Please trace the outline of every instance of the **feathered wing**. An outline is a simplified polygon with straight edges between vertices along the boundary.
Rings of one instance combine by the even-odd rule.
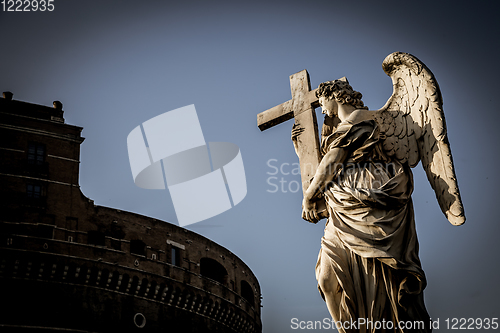
[[[397,159],[402,163],[407,163],[411,167],[415,167],[421,159],[429,181],[436,194],[441,209],[451,223],[458,226],[466,221],[453,165],[450,147],[447,136],[445,119],[442,107],[442,98],[438,84],[430,70],[414,56],[405,53],[395,52],[386,57],[382,65],[384,70],[391,78],[393,82],[393,93],[383,108],[377,111],[377,117],[384,139],[383,148],[387,155]]]

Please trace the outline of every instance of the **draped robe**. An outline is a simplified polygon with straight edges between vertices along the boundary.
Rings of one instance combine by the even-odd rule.
[[[366,322],[366,325],[340,328],[341,332],[430,332],[430,319],[423,301],[423,290],[427,282],[418,257],[418,248],[411,195],[413,190],[413,177],[410,168],[383,154],[379,129],[375,120],[365,119],[360,121],[347,120],[339,124],[335,132],[322,138],[323,154],[336,147],[348,150],[348,158],[343,162],[343,167],[326,187],[323,194],[327,203],[329,215],[315,271],[321,296],[325,299],[325,291],[334,300],[335,306],[328,307],[335,322]],[[420,329],[399,329],[399,323],[411,321],[413,327],[423,325]],[[416,320],[423,323],[413,325]],[[383,322],[386,329],[381,328]]]

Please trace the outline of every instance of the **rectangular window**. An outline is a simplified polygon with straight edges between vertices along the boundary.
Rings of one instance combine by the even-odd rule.
[[[172,246],[171,255],[171,261],[172,265],[179,266],[180,266],[180,249],[174,246]]]
[[[130,252],[133,254],[144,256],[146,256],[146,245],[143,241],[139,240],[131,240],[130,243]]]
[[[41,198],[42,194],[42,188],[40,185],[28,184],[27,185],[26,191],[28,199],[29,198],[32,198],[37,199]]]
[[[89,244],[101,246],[105,246],[105,234],[101,232],[97,231],[91,231],[93,230],[87,232],[87,243]]]
[[[28,162],[29,164],[40,165],[42,165],[45,159],[45,145],[37,143],[29,143],[28,146],[28,156],[27,154]]]

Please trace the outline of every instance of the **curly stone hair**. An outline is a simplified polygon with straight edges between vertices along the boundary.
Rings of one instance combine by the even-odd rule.
[[[349,84],[346,78],[321,83],[318,88],[315,95],[319,98],[320,97],[334,98],[338,102],[342,104],[349,104],[353,106],[357,109],[367,109],[362,101],[361,102],[362,94],[354,90]]]

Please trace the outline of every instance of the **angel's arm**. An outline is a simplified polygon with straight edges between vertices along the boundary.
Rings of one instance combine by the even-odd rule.
[[[334,176],[341,167],[347,156],[348,151],[343,148],[336,147],[327,152],[321,161],[317,169],[313,180],[305,193],[303,203],[303,210],[302,217],[307,220],[313,222],[317,222],[319,219],[315,207],[315,200],[329,183],[334,180]]]

